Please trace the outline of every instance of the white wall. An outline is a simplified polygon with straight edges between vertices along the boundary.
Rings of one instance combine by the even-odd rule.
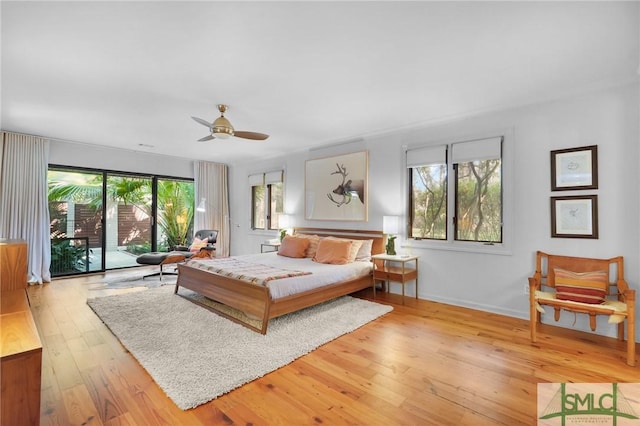
[[[626,278],[636,290],[640,287],[638,166],[640,134],[639,125],[639,86],[633,84],[546,103],[489,113],[398,133],[366,138],[353,143],[318,150],[293,153],[285,158],[276,158],[256,163],[230,166],[230,186],[232,233],[232,254],[254,253],[260,251],[260,242],[276,235],[250,231],[250,192],[246,177],[252,173],[280,168],[285,168],[285,198],[286,212],[295,216],[294,225],[337,228],[382,229],[382,215],[391,214],[406,215],[406,173],[403,167],[403,146],[460,138],[506,129],[514,133],[508,148],[513,161],[512,234],[511,255],[497,255],[412,247],[413,254],[419,254],[420,282],[419,297],[528,319],[528,300],[523,287],[534,270],[535,250],[577,256],[600,257],[625,256]],[[304,160],[363,150],[369,150],[369,222],[324,222],[304,220]],[[599,208],[599,240],[550,238],[550,195],[598,194]],[[598,144],[599,189],[592,191],[565,191],[552,193],[550,189],[550,150]],[[588,330],[588,320],[580,316],[573,326],[573,315],[565,313],[560,320],[564,326]],[[614,335],[615,329],[602,318],[598,324],[598,333]],[[413,286],[407,286],[408,294],[412,294]],[[545,319],[553,321],[548,313]]]
[[[172,177],[193,178],[193,161],[188,159],[152,154],[145,152],[123,150],[94,145],[52,140],[50,144],[50,153],[49,160],[50,164],[128,172],[145,173]]]

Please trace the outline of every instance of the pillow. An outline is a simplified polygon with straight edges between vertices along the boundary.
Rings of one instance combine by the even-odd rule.
[[[355,261],[370,261],[371,259],[371,253],[372,249],[373,239],[368,239],[366,240],[359,240],[363,242],[362,243],[362,244],[356,255]]]
[[[343,238],[329,236],[325,239],[330,239],[342,241],[348,241],[352,242],[351,250],[350,251],[349,255],[349,259],[347,263],[351,263],[355,261],[358,253],[363,244],[363,240],[359,240]]]
[[[315,256],[320,238],[318,235],[314,235],[296,234],[295,237],[299,238],[303,238],[309,240],[309,247],[307,248],[306,257],[308,258],[312,258]]]
[[[344,264],[349,263],[350,252],[352,245],[352,241],[348,240],[341,240],[329,238],[322,238],[319,242],[316,254],[313,259],[314,262],[329,264]]]
[[[202,240],[195,236],[189,248],[189,251],[195,253],[200,251],[200,250],[208,245],[208,238],[202,239]]]
[[[566,300],[591,304],[599,304],[605,301],[606,292],[608,281],[608,275],[607,271],[601,271],[578,273],[558,268],[554,268],[555,278],[556,298],[562,300]]]
[[[286,236],[282,241],[277,254],[282,256],[294,258],[304,258],[306,254],[307,249],[309,245],[309,240],[307,239],[299,238],[291,236]]]

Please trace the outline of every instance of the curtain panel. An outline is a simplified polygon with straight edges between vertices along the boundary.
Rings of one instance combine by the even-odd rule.
[[[47,176],[49,151],[49,141],[40,137],[3,132],[1,136],[0,155],[0,238],[17,239],[25,240],[28,245],[29,283],[51,282],[50,266],[51,258],[50,244]]]
[[[204,200],[204,211],[196,211],[194,222],[194,231],[202,229],[213,229],[219,231],[216,246],[216,256],[221,257],[229,256],[230,252],[230,227],[229,208],[228,185],[228,167],[224,164],[199,161],[194,161],[194,182],[195,200]]]

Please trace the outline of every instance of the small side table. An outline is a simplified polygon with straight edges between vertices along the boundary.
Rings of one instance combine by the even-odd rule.
[[[374,263],[373,284],[373,294],[375,299],[376,284],[376,280],[382,280],[386,282],[399,282],[402,286],[403,305],[405,297],[405,284],[411,281],[415,281],[415,296],[418,300],[418,260],[419,256],[409,255],[396,255],[378,254],[371,257]],[[382,266],[378,268],[375,267],[375,260],[382,261]],[[414,262],[414,267],[406,264],[409,262]],[[392,263],[400,263],[400,266],[392,265]]]
[[[262,243],[261,244],[261,253],[262,253],[277,251],[282,243],[279,241],[266,241]],[[269,250],[265,251],[265,248],[272,248]]]

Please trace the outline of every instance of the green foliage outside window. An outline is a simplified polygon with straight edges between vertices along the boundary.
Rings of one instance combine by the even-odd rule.
[[[447,177],[446,164],[439,165],[416,167],[411,169],[412,181],[412,207],[413,211],[411,229],[413,238],[438,239],[442,240],[446,239],[447,203]]]
[[[501,160],[497,159],[462,163],[457,165],[454,183],[455,207],[454,240],[498,243],[502,242],[502,193]],[[411,237],[421,239],[446,240],[448,215],[447,164],[425,166],[410,168],[411,186]]]
[[[489,242],[498,243],[502,241],[502,197],[500,160],[486,160],[481,161],[462,163],[457,166],[456,181],[457,188],[456,207],[456,240],[469,241]]]

